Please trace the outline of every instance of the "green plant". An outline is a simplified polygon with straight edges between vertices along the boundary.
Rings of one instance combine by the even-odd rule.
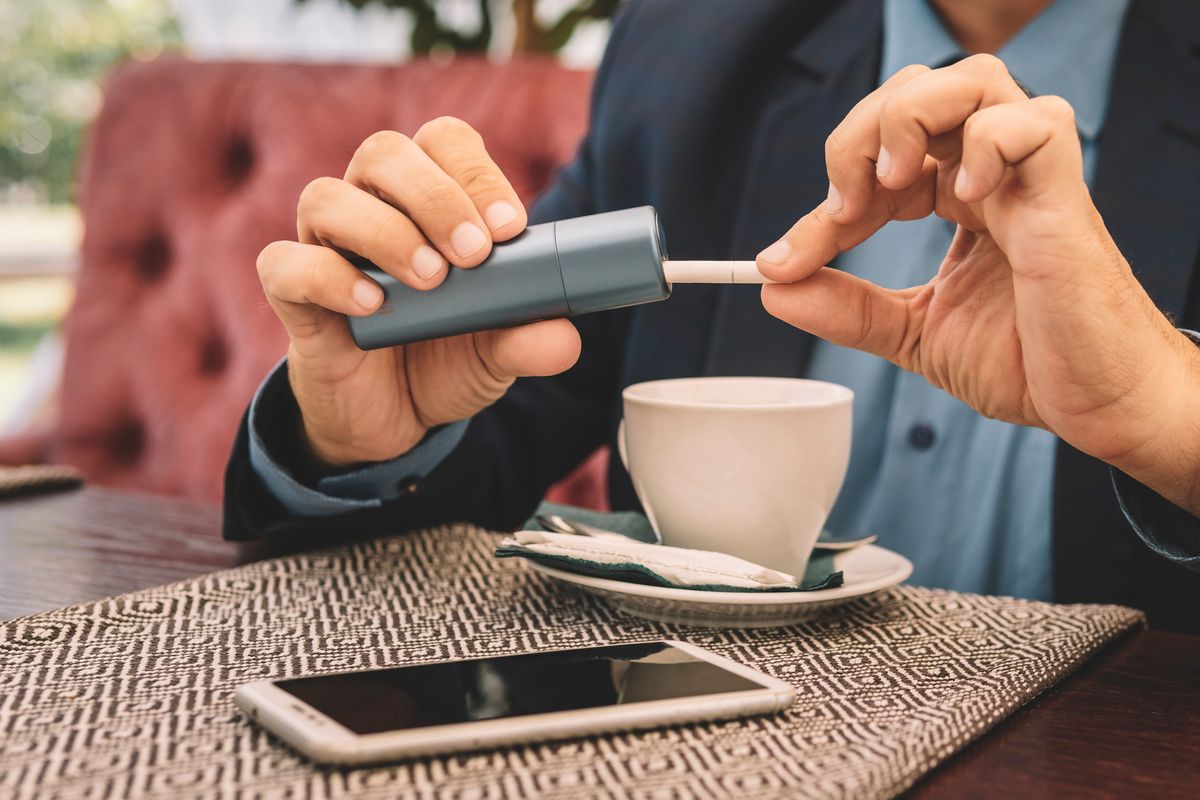
[[[493,32],[491,0],[478,0],[481,24],[477,31],[465,34],[444,24],[438,17],[436,0],[340,0],[360,10],[369,5],[408,10],[415,21],[410,43],[413,53],[423,56],[438,50],[481,53],[487,51]],[[513,51],[519,54],[556,52],[564,46],[581,22],[590,19],[606,19],[615,12],[621,0],[582,0],[547,25],[538,19],[536,0],[511,0],[516,29]],[[302,4],[308,0],[295,0]]]
[[[51,2],[0,2],[0,201],[61,203],[69,200],[81,130],[100,104],[99,82],[111,65],[126,58],[148,58],[180,40],[164,0],[55,0]]]

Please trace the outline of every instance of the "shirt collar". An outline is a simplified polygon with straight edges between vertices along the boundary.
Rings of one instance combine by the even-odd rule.
[[[1095,139],[1102,128],[1107,108],[1111,77],[1123,21],[1130,0],[1058,0],[1035,18],[997,53],[1013,74],[1036,95],[1059,95],[1074,107],[1079,135],[1088,140]],[[880,82],[908,64],[918,63],[933,67],[942,66],[962,55],[962,51],[926,0],[884,0],[883,39]]]

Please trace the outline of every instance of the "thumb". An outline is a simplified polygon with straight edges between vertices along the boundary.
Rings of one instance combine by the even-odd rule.
[[[510,381],[516,377],[550,376],[566,371],[579,359],[581,348],[580,336],[574,326],[566,319],[555,319],[475,334],[475,346],[481,361],[494,378],[501,381]]]
[[[905,369],[917,371],[916,353],[920,327],[912,321],[910,298],[927,287],[891,290],[836,269],[823,267],[806,279],[790,284],[766,284],[762,290],[762,304],[770,314],[798,328],[835,344],[860,350],[882,357]]]

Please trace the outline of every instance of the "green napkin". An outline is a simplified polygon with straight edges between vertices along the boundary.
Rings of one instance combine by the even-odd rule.
[[[799,588],[751,588],[717,585],[679,587],[644,565],[636,563],[604,564],[570,557],[530,553],[517,547],[502,545],[495,550],[497,557],[522,557],[574,573],[641,584],[696,590],[750,592],[807,591],[839,587],[843,582],[843,573],[834,567],[834,551],[820,549],[820,542],[810,558]],[[539,515],[556,515],[626,535],[640,542],[653,543],[658,539],[647,518],[639,512],[601,512],[564,505],[543,502],[533,517],[525,523],[524,529],[542,531],[547,530],[535,519]]]

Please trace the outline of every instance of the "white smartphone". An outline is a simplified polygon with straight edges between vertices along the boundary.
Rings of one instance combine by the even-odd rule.
[[[314,761],[338,764],[361,764],[684,723],[769,713],[787,709],[795,699],[791,685],[696,646],[674,640],[642,644],[594,647],[257,682],[239,687],[234,701],[249,716]]]

